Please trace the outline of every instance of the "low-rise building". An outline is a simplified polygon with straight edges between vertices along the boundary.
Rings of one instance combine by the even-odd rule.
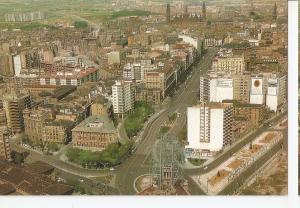
[[[67,120],[62,120],[56,119],[52,109],[42,108],[38,108],[31,110],[25,110],[24,113],[25,133],[30,141],[34,144],[50,144],[48,143],[64,144],[68,143],[71,139],[71,130],[73,126],[74,122]]]
[[[110,144],[118,142],[118,134],[115,127],[114,126],[112,121],[106,116],[102,115],[103,116],[91,116],[86,119],[78,125],[72,130],[72,142],[74,147],[95,151],[101,151],[103,150]]]
[[[233,54],[232,50],[222,49],[221,49],[213,60],[212,65],[212,70],[216,72],[223,72],[231,74],[242,74],[245,70],[245,63],[244,56],[236,55]]]
[[[107,115],[108,117],[112,117],[113,115],[113,108],[112,103],[103,97],[98,97],[91,105],[90,112],[91,110],[90,115],[94,116],[99,115]]]

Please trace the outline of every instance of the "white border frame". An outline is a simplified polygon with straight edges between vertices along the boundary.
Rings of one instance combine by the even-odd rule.
[[[288,106],[289,126],[288,132],[289,136],[288,176],[289,176],[288,188],[289,196],[260,196],[256,197],[238,196],[209,196],[205,197],[197,196],[184,197],[180,196],[170,197],[136,197],[132,196],[128,197],[124,196],[108,197],[101,196],[59,197],[0,197],[0,208],[20,208],[24,207],[33,208],[51,208],[55,207],[72,208],[100,208],[98,207],[113,208],[121,207],[124,208],[155,208],[168,207],[172,206],[174,208],[181,207],[197,208],[201,207],[234,208],[282,208],[286,207],[291,208],[295,207],[300,208],[300,201],[298,197],[298,112],[298,85],[298,60],[298,1],[288,1],[288,12],[289,24],[288,33],[289,43],[288,56],[289,62],[288,66],[289,72],[288,84],[289,100]]]

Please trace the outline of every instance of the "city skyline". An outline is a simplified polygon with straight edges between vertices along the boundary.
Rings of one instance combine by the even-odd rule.
[[[274,0],[258,1],[231,1],[228,5],[221,1],[83,1],[62,1],[60,5],[50,1],[4,2],[0,14],[0,180],[2,187],[0,195],[218,195],[288,195],[287,156],[288,65],[287,2]]]

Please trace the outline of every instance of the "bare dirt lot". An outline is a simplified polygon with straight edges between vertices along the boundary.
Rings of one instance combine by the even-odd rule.
[[[286,195],[288,190],[287,186],[288,182],[287,152],[283,152],[283,153],[279,155],[271,161],[269,165],[263,170],[262,171],[259,176],[250,181],[248,185],[245,189],[241,191],[241,195]]]

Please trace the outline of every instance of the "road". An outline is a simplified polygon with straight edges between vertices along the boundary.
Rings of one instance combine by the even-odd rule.
[[[192,76],[184,83],[182,85],[180,89],[174,97],[163,108],[169,110],[162,110],[159,115],[152,120],[145,128],[142,139],[137,146],[136,152],[119,166],[117,167],[113,174],[117,174],[116,182],[116,186],[119,190],[120,194],[126,195],[129,194],[135,194],[133,187],[133,182],[137,176],[150,172],[148,168],[142,165],[147,156],[149,155],[156,141],[161,125],[168,120],[168,113],[178,111],[178,109],[183,109],[197,102],[197,97],[193,91],[198,91],[199,85],[199,76],[207,72],[210,67],[212,59],[217,51],[217,49],[213,49],[208,51],[192,72]],[[113,173],[107,169],[96,170],[86,169],[60,160],[55,156],[45,155],[30,149],[25,148],[13,142],[10,147],[14,150],[29,151],[31,160],[39,160],[47,163],[57,168],[60,172],[64,173],[72,178],[82,179],[84,177],[99,177],[108,175]]]
[[[217,50],[209,50],[202,59],[198,65],[193,71],[193,75],[187,80],[186,85],[183,82],[181,89],[172,99],[168,106],[166,111],[162,112],[159,117],[158,117],[148,125],[144,132],[144,137],[141,143],[138,147],[136,153],[123,163],[121,167],[117,171],[117,178],[116,182],[118,187],[121,194],[125,195],[129,195],[136,194],[133,187],[133,183],[136,177],[143,174],[149,173],[149,169],[143,166],[143,162],[146,158],[151,152],[152,148],[155,144],[160,128],[164,122],[168,120],[168,114],[172,112],[181,111],[187,107],[192,105],[197,102],[197,95],[194,93],[197,92],[199,87],[199,78],[201,74],[205,74],[210,67],[213,58]]]
[[[180,113],[180,115],[170,132],[176,134],[182,129],[183,125],[186,121],[186,108],[197,103],[198,97],[197,95],[199,87],[199,77],[207,72],[211,65],[211,61],[218,49],[210,49],[204,56],[192,72],[191,70],[192,75],[188,78],[186,82],[182,84],[176,94],[172,97],[171,101],[167,103],[156,117],[150,121],[144,130],[141,141],[138,144],[135,153],[133,154],[112,172],[107,169],[95,170],[85,169],[63,161],[60,161],[56,156],[43,155],[34,151],[30,151],[30,156],[35,160],[40,160],[50,164],[57,168],[60,172],[66,173],[73,178],[81,179],[83,177],[99,177],[114,174],[116,175],[116,186],[118,194],[127,195],[132,195],[136,194],[133,187],[133,183],[136,177],[149,173],[149,168],[143,164],[149,154],[150,154],[159,134],[160,128],[164,122],[168,120],[169,113],[176,112]],[[192,194],[205,194],[191,180],[189,176],[196,174],[203,174],[213,169],[230,157],[232,152],[236,152],[246,144],[268,129],[265,127],[261,127],[251,135],[243,139],[230,147],[230,151],[225,151],[209,164],[208,163],[206,171],[203,167],[184,170],[184,176],[190,183],[189,187]],[[277,117],[272,120],[273,123],[277,122],[286,115],[286,113]],[[12,144],[12,149],[19,150],[17,149],[28,150],[15,144]]]
[[[270,130],[272,130],[272,127],[276,125],[282,121],[287,115],[287,113],[284,113],[270,120],[273,124],[273,126],[271,127],[264,127],[264,126],[260,128],[252,134],[242,139],[231,147],[228,151],[224,151],[219,155],[210,163],[205,166],[205,169],[202,167],[191,169],[185,169],[184,171],[185,178],[189,180],[187,181],[192,181],[191,177],[189,176],[196,175],[201,175],[207,173],[211,171],[220,165],[224,162],[230,157],[231,157],[231,154],[238,151],[247,144],[248,144],[257,137],[264,132]],[[194,194],[204,193],[199,187],[195,186],[194,185],[190,191],[193,195]],[[246,180],[248,176],[251,176],[250,172],[252,173],[251,169],[244,171],[247,173],[244,173],[242,178]],[[283,142],[279,145],[283,144],[283,147],[286,148],[287,144],[287,135],[285,132],[285,136]],[[276,151],[272,151],[272,155],[276,153]],[[263,163],[259,162],[261,163],[257,163],[255,164],[263,165]],[[268,155],[263,157],[270,157],[269,152]],[[222,194],[226,193],[227,192],[222,192]]]
[[[275,145],[266,153],[260,158],[256,161],[249,167],[238,176],[231,182],[227,185],[225,189],[224,189],[218,194],[221,195],[231,195],[237,192],[247,179],[252,176],[255,172],[256,171],[273,157],[277,152],[281,150],[283,143],[283,141],[282,141],[280,142],[279,142]]]
[[[249,143],[256,138],[261,134],[266,131],[272,128],[268,127],[262,126],[253,133],[246,137],[242,139],[238,142],[233,145],[232,146],[229,151],[225,151],[221,153],[210,163],[205,167],[206,169],[204,170],[204,167],[201,167],[193,169],[188,169],[184,171],[190,175],[197,174],[203,174],[209,172],[218,166],[230,157],[232,153],[236,152],[242,148],[244,146]],[[272,119],[271,122],[274,123],[275,126],[277,124],[288,115],[287,114],[286,112]]]

